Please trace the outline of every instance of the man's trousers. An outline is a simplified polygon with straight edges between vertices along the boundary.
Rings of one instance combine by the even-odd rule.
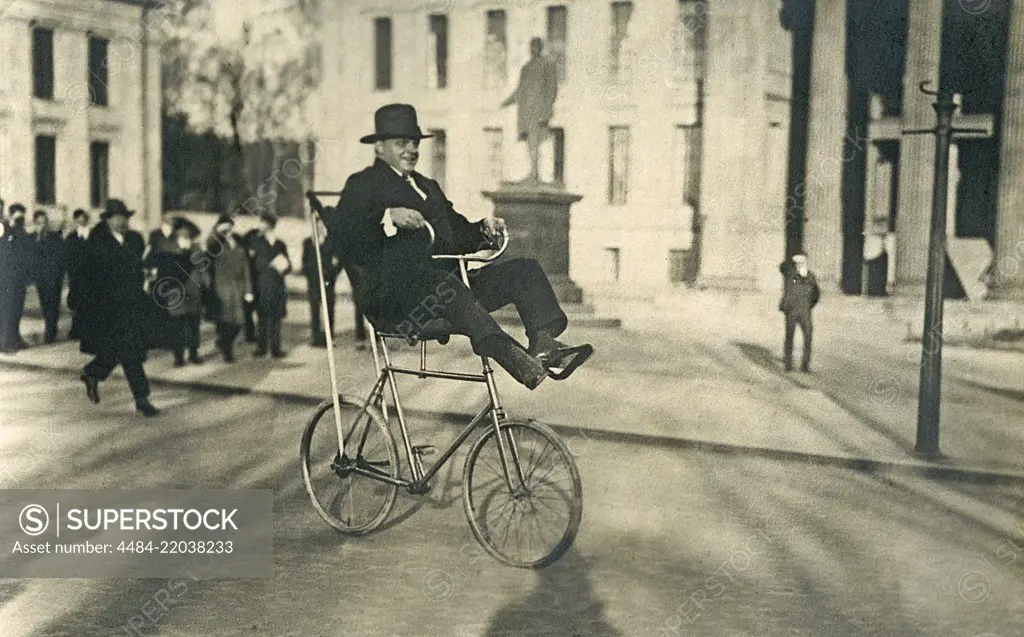
[[[148,398],[150,394],[150,385],[144,370],[142,358],[122,358],[115,354],[101,353],[85,366],[84,373],[101,381],[107,379],[116,365],[121,364],[133,396],[137,402]]]
[[[40,307],[44,320],[44,343],[53,343],[56,339],[59,321],[62,289],[62,280],[38,283],[36,286],[40,302]]]
[[[281,343],[281,337],[282,317],[275,315],[261,315],[258,315],[258,349],[264,352],[269,352],[277,354],[282,352]]]
[[[792,367],[795,330],[799,325],[803,338],[803,345],[801,369],[805,370],[809,369],[811,355],[813,324],[809,313],[786,313],[785,318],[784,367],[789,371]]]
[[[471,288],[467,288],[458,275],[434,271],[433,276],[413,277],[409,279],[415,287],[406,288],[403,295],[405,314],[396,324],[399,331],[404,334],[414,333],[430,319],[443,317],[452,324],[453,332],[469,336],[475,353],[482,353],[481,347],[488,338],[506,335],[489,313],[510,304],[515,306],[525,327],[527,336],[532,339],[542,330],[556,337],[566,329],[568,321],[558,302],[550,283],[537,261],[532,259],[516,258],[492,265],[470,273]]]

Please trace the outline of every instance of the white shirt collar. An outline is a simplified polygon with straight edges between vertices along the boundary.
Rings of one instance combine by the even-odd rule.
[[[89,230],[90,230],[88,226],[76,226],[76,233],[79,237],[83,239],[87,239],[89,235]]]
[[[123,233],[121,233],[115,232],[111,230],[111,233],[121,246],[122,245],[124,244],[124,237]]]

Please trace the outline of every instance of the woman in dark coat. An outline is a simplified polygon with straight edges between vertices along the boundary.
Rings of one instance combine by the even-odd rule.
[[[257,282],[257,306],[259,341],[254,356],[259,357],[266,355],[268,351],[277,359],[286,355],[281,346],[281,321],[286,316],[287,293],[284,277],[290,272],[292,268],[285,244],[276,238],[275,230],[277,221],[273,215],[262,215],[260,225],[260,235],[253,239],[249,248],[249,253],[254,262]]]
[[[246,304],[253,301],[253,289],[248,252],[240,237],[233,233],[234,223],[230,215],[220,215],[206,246],[207,257],[212,269],[211,286],[215,300],[212,314],[217,326],[217,348],[227,363],[234,363],[233,344],[244,324],[247,311]]]
[[[98,384],[109,376],[115,366],[122,365],[136,404],[136,409],[148,417],[159,413],[149,401],[150,387],[142,364],[149,341],[146,327],[150,321],[152,303],[147,298],[143,288],[143,272],[142,261],[145,245],[141,235],[128,229],[127,220],[132,214],[121,200],[112,199],[107,201],[100,223],[91,232],[81,261],[83,292],[77,303],[79,319],[80,351],[96,356],[83,370],[81,377],[90,400],[99,404]]]
[[[203,362],[199,355],[201,318],[203,309],[203,290],[209,286],[208,264],[202,252],[195,243],[200,229],[184,218],[176,218],[172,224],[171,240],[155,243],[146,261],[146,266],[157,270],[157,280],[152,289],[154,299],[167,314],[171,338],[170,347],[175,357],[175,367],[185,366],[185,351],[189,352],[189,361],[195,365]]]

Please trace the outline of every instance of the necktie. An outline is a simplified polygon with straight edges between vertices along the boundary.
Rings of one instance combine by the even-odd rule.
[[[411,175],[407,175],[406,178],[407,183],[416,191],[423,200],[427,200],[427,195],[418,187]]]

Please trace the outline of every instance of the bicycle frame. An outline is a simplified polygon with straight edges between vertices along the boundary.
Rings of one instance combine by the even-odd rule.
[[[510,456],[519,485],[526,484],[516,444],[511,435],[502,436],[500,426],[506,417],[493,376],[494,372],[487,357],[481,357],[483,370],[481,374],[469,374],[430,369],[426,368],[426,342],[420,341],[420,369],[414,369],[395,366],[392,362],[385,340],[399,335],[378,333],[370,321],[365,321],[371,333],[372,354],[378,377],[366,400],[367,406],[380,405],[385,422],[389,421],[384,393],[385,382],[390,390],[413,480],[394,478],[356,465],[347,470],[373,479],[403,487],[414,493],[425,493],[432,478],[437,474],[488,415],[499,447],[499,456],[507,486],[511,492],[517,491],[509,466]],[[470,422],[426,472],[423,470],[418,453],[411,443],[404,411],[400,402],[396,375],[400,375],[486,383],[490,402]],[[469,288],[468,263],[490,263],[498,259],[508,247],[509,239],[506,232],[502,245],[495,253],[487,257],[468,255],[434,255],[435,260],[457,260],[463,283]],[[346,446],[343,437],[332,349],[328,340],[328,351],[338,435],[339,458],[344,456]],[[320,216],[322,209],[316,197],[320,195],[338,196],[337,192],[308,192],[308,196],[316,217]],[[328,335],[332,329],[327,320],[327,305],[321,266],[320,277],[323,319]],[[318,230],[314,219],[314,236],[319,264],[319,243]],[[365,435],[356,448],[355,459],[361,456]],[[429,222],[425,222],[433,244],[436,234]]]

